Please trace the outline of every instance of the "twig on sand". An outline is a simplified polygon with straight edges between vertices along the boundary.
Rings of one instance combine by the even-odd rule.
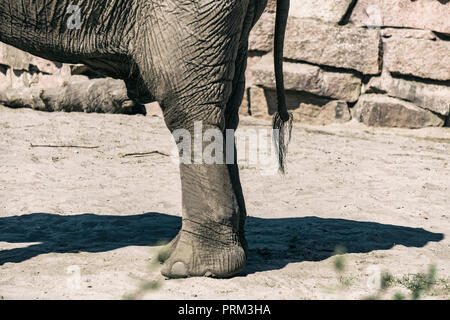
[[[74,148],[91,149],[95,149],[100,147],[98,146],[89,146],[71,145],[49,145],[45,144],[41,145],[37,145],[30,143],[30,146],[33,147],[37,147],[54,148]]]
[[[158,154],[164,156],[170,156],[170,155],[160,151],[156,150],[153,151],[145,152],[130,153],[122,154],[124,153],[119,153],[119,155],[121,158],[128,157],[141,157],[148,156],[154,154]]]

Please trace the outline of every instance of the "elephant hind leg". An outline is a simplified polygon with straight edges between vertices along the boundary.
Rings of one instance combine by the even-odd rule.
[[[193,7],[189,14],[185,14],[188,10],[174,10],[159,18],[159,24],[150,22],[144,39],[150,54],[144,50],[136,56],[136,61],[142,65],[141,69],[145,83],[160,103],[167,126],[177,141],[177,133],[187,132],[190,146],[186,160],[185,149],[180,156],[180,171],[182,190],[182,228],[177,238],[167,246],[168,253],[162,270],[162,274],[170,278],[193,276],[204,276],[227,277],[237,274],[244,268],[246,261],[245,240],[243,236],[242,215],[245,215],[237,168],[226,163],[225,147],[230,139],[225,132],[227,120],[227,107],[234,90],[234,80],[236,72],[236,60],[240,46],[243,22],[247,9],[248,1],[215,1],[215,5],[205,6],[198,6],[196,2],[189,2]],[[201,125],[200,136],[204,137],[211,129],[219,133],[213,137],[221,137],[223,153],[212,162],[202,159],[197,163],[193,152],[196,148],[196,123]],[[205,138],[201,146],[201,156],[213,141]],[[160,22],[166,18],[178,22],[164,25]],[[152,47],[158,49],[152,53]]]

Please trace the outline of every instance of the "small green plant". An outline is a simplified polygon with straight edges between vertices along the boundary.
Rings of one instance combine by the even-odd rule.
[[[340,282],[343,286],[348,287],[352,286],[356,281],[355,277],[351,276],[346,277],[342,276],[340,278]]]
[[[380,290],[385,290],[390,287],[395,283],[395,277],[388,272],[384,271],[386,272],[382,272],[380,282],[381,280],[380,286]]]
[[[424,294],[448,296],[450,295],[450,289],[448,279],[440,278],[437,277],[437,270],[435,265],[430,265],[427,272],[421,272],[413,274],[404,275],[399,278],[394,276],[387,271],[382,271],[380,279],[380,285],[376,291],[369,296],[364,297],[363,299],[382,299],[388,288],[398,285],[402,286],[410,291],[410,295],[396,291],[392,297],[393,300],[400,300],[411,299],[416,300],[421,298]]]
[[[344,287],[348,287],[352,285],[355,281],[354,277],[350,276],[346,277],[344,276],[345,268],[346,270],[347,260],[345,255],[346,251],[346,248],[342,246],[337,246],[334,252],[333,266],[336,272],[338,273],[340,285]]]
[[[402,293],[398,292],[396,292],[393,297],[393,300],[404,300],[405,298],[405,297]]]
[[[399,280],[400,285],[401,284],[411,291],[411,298],[415,300],[420,298],[422,294],[427,292],[435,285],[436,281],[436,268],[433,264],[429,268],[427,273],[420,273],[409,275],[403,276],[403,278]]]

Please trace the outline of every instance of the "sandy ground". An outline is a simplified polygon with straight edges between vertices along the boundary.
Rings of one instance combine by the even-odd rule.
[[[247,267],[242,274],[231,279],[196,278],[166,281],[159,273],[160,265],[154,262],[162,243],[175,236],[180,226],[180,187],[178,167],[166,156],[156,153],[141,157],[122,157],[126,153],[157,151],[169,154],[174,145],[161,117],[68,113],[46,113],[24,109],[16,110],[0,107],[0,299],[362,299],[376,296],[390,300],[397,291],[409,298],[406,278],[427,270],[431,264],[436,266],[438,282],[421,298],[434,299],[450,299],[450,128],[411,130],[369,128],[356,123],[323,127],[295,125],[288,160],[288,173],[285,178],[263,175],[254,167],[242,164],[241,176],[249,215],[246,227],[250,250]],[[388,289],[379,292],[376,285],[379,272],[388,272],[397,279]],[[340,246],[346,249],[343,272],[335,268],[335,249]],[[269,123],[245,118],[240,128],[267,128]],[[73,145],[96,147],[91,149],[79,148],[32,147],[31,144]]]

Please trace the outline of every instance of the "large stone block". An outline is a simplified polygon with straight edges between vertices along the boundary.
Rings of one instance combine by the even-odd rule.
[[[263,57],[264,56],[258,55],[249,55],[249,57],[247,59],[247,66],[245,74],[245,80],[246,88],[253,86],[253,74],[252,70],[255,65],[258,65]]]
[[[33,56],[29,64],[37,68],[41,73],[54,74],[60,74],[66,72],[66,73],[70,71],[70,67],[61,63],[50,61],[39,57]]]
[[[351,118],[347,103],[344,101],[323,99],[304,93],[288,91],[286,95],[288,109],[293,113],[295,122],[322,125],[334,123],[341,123],[349,121]],[[250,88],[250,105],[251,115],[259,118],[270,119],[272,115],[276,112],[277,104],[276,94],[275,90],[261,88],[257,86]]]
[[[37,73],[31,73],[25,70],[21,70],[9,68],[7,72],[7,77],[9,78],[10,82],[10,86],[13,88],[17,88],[30,87],[30,86],[39,82],[39,74]]]
[[[16,88],[0,91],[0,103],[10,107],[19,108],[30,108],[42,111],[65,111],[70,112],[74,111],[85,112],[137,114],[146,114],[145,107],[130,100],[127,95],[125,84],[123,81],[109,78],[95,79],[90,80],[86,77],[80,76],[76,76],[68,82],[61,86],[43,87],[36,86]]]
[[[349,72],[329,72],[322,70],[319,66],[301,63],[296,63],[284,62],[284,78],[286,90],[310,92],[309,93],[338,100],[343,100],[349,102],[354,102],[358,99],[361,89],[361,78]],[[273,61],[273,56],[270,54],[263,57],[260,62],[251,67],[252,76],[252,80],[254,84],[270,89],[276,89]]]
[[[450,3],[445,0],[418,0],[414,1],[408,0],[358,0],[350,18],[350,22],[358,26],[384,26],[423,29],[427,29],[443,33],[450,34]]]
[[[163,112],[158,102],[153,102],[145,105],[146,115],[150,117],[157,117],[162,118],[164,117]]]
[[[297,1],[291,1],[290,16],[301,18],[319,19],[325,22],[337,23],[341,20],[348,10],[352,0],[301,0]],[[249,38],[249,51],[259,51],[268,52],[272,50],[273,46],[274,33],[275,15],[276,1],[269,1],[265,11],[262,15],[259,20],[253,28]]]
[[[268,52],[272,50],[273,46],[274,35],[274,31],[275,15],[268,12],[264,12],[261,17],[253,28],[250,34],[249,39],[249,51],[259,51]]]
[[[381,37],[378,30],[371,30],[330,25],[315,20],[290,17],[288,23],[286,34],[285,49],[285,57],[290,59],[334,67],[356,70],[364,74],[378,74],[380,71],[380,51]]]
[[[323,106],[318,106],[313,104],[301,103],[298,109],[293,112],[295,121],[301,123],[317,125],[327,125],[337,123],[343,123],[347,122],[351,120],[351,115],[346,101],[334,100],[329,102]]]
[[[450,80],[450,42],[442,41],[434,41],[400,38],[393,38],[385,40],[384,59],[386,66],[391,73],[393,73],[437,80]]]
[[[302,18],[307,18],[318,19],[327,22],[336,23],[340,22],[348,10],[353,0],[294,0],[296,1],[291,1],[290,14],[295,17]]]
[[[250,111],[249,96],[249,88],[246,88],[246,91],[245,89],[243,99],[242,101],[238,111],[240,115],[246,116],[250,115]]]
[[[254,86],[248,89],[249,95],[248,100],[250,105],[249,110],[250,115],[257,118],[267,119],[268,121],[271,117],[276,111],[276,105],[270,105],[269,101],[267,96],[266,98],[266,90],[261,87]]]
[[[392,77],[387,70],[384,70],[381,76],[371,78],[367,85],[365,85],[364,91],[368,93],[373,92],[381,92],[393,97],[409,101],[416,105],[442,115],[446,116],[450,114],[450,86],[446,85],[431,84],[412,80],[408,80],[401,78]]]
[[[13,69],[20,70],[28,70],[30,63],[31,59],[31,55],[23,51],[17,49],[11,46],[1,43],[0,44],[0,64],[6,65]]]
[[[4,77],[0,75],[0,88],[6,89],[7,88],[19,89],[23,88],[27,88],[35,86],[42,88],[46,88],[62,86],[64,82],[70,78],[70,75],[59,74],[51,75],[43,73],[37,72],[32,72],[24,70],[20,70],[8,68],[6,68],[6,73]],[[3,77],[4,81],[2,79]]]
[[[42,73],[53,74],[58,74],[63,73],[68,71],[68,69],[63,67],[64,65],[60,63],[50,61],[30,54],[8,45],[0,43],[0,64],[6,65],[15,70],[38,71]]]
[[[420,108],[409,102],[379,94],[369,94],[365,95],[362,95],[352,110],[353,117],[367,125],[379,127],[391,127],[414,128],[431,127],[429,126],[439,127],[444,125],[444,118],[438,116],[427,110]]]

